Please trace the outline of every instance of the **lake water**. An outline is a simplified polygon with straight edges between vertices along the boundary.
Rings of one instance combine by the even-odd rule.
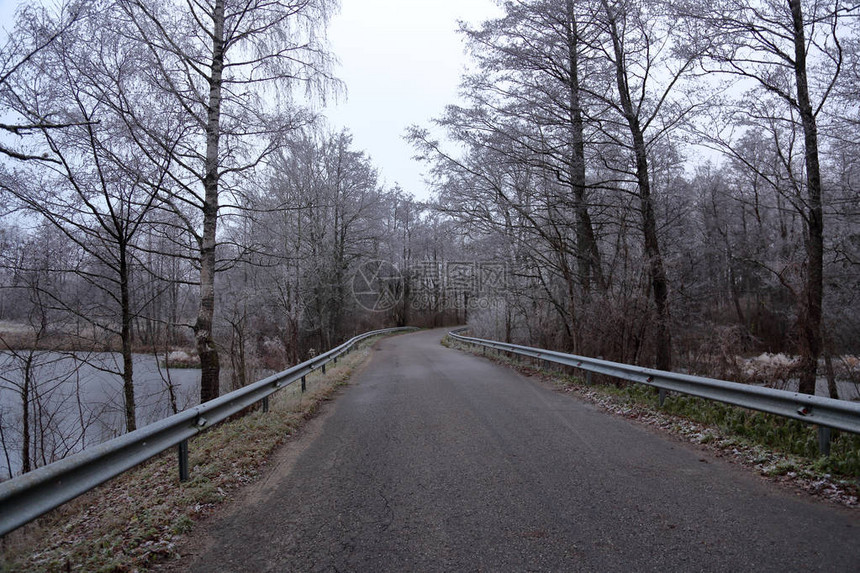
[[[31,393],[31,433],[35,438],[35,455],[40,466],[124,433],[125,423],[122,379],[117,373],[123,364],[120,353],[71,354],[33,350],[33,389]],[[173,414],[168,387],[173,386],[177,412],[199,403],[199,369],[160,369],[157,359],[151,355],[134,355],[134,366],[136,413],[137,427],[141,427]],[[9,352],[0,352],[0,466],[0,481],[21,472],[22,412],[20,389],[23,378],[23,360]]]

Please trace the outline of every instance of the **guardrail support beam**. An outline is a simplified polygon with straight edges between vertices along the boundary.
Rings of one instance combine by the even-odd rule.
[[[267,396],[262,399],[262,412],[264,413],[268,413],[269,411],[269,397]]]
[[[301,391],[303,394],[306,390],[306,376],[303,375],[301,378]]]
[[[177,445],[179,469],[179,476],[180,482],[185,482],[189,480],[188,453],[188,440],[183,440]]]
[[[824,426],[818,426],[818,437],[819,451],[821,455],[826,456],[830,456],[831,436],[831,428]]]

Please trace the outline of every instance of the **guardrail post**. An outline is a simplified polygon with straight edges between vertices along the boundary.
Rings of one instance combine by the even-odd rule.
[[[325,374],[326,372],[326,365],[327,364],[323,363],[321,368],[322,374]]]
[[[188,481],[189,477],[188,458],[188,443],[187,439],[180,442],[177,447],[178,451],[179,473],[180,482]]]
[[[585,384],[589,386],[592,384],[592,372],[590,371],[586,371]]]
[[[667,390],[660,388],[658,393],[659,401],[659,406],[661,407],[663,406],[667,396]]]
[[[306,376],[303,375],[301,378],[301,391],[303,394],[306,390]]]
[[[819,451],[821,455],[826,456],[830,456],[831,436],[831,428],[824,426],[818,426],[818,437]]]
[[[269,397],[267,396],[262,399],[262,412],[265,413],[269,412]]]

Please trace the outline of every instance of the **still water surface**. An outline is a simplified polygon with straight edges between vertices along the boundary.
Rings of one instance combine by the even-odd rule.
[[[21,472],[22,406],[20,391],[24,378],[24,358],[32,353],[32,385],[30,405],[33,446],[38,466],[123,434],[125,425],[122,379],[117,373],[121,370],[122,358],[119,353],[62,353],[43,351],[22,351],[18,355],[8,352],[0,352],[0,481]],[[135,400],[137,411],[137,428],[173,414],[169,389],[173,388],[176,410],[181,411],[198,403],[200,369],[167,369],[160,366],[154,355],[134,355]]]

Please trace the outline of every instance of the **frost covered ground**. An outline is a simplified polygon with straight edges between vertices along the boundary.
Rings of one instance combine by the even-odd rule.
[[[735,357],[735,364],[738,374],[739,382],[758,384],[781,389],[796,390],[800,361],[799,357],[782,354],[763,353],[757,356],[748,358]],[[832,363],[840,399],[853,400],[860,400],[860,358],[850,355],[834,357]],[[826,366],[823,359],[819,365],[819,376],[817,380],[816,395],[828,396],[827,380],[825,376]]]
[[[585,387],[571,386],[566,389],[614,414],[661,429],[688,441],[698,444],[711,451],[717,456],[752,469],[769,480],[801,490],[816,497],[848,507],[860,508],[860,481],[839,479],[829,474],[817,472],[807,461],[771,450],[762,446],[751,444],[742,439],[724,434],[716,428],[680,417],[665,414],[644,405],[627,403],[619,398]]]

